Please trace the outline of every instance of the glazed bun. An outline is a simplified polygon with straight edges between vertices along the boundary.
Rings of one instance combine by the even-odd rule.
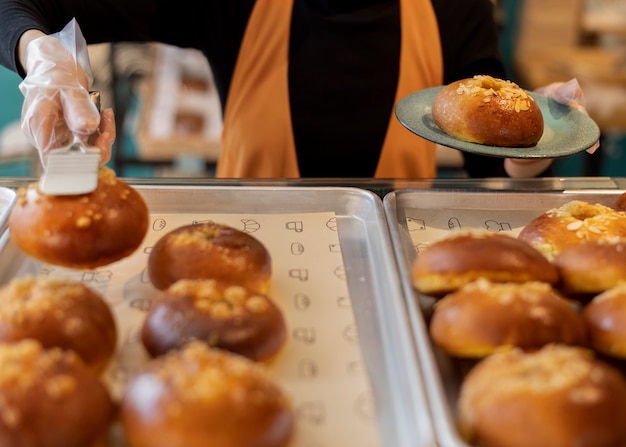
[[[586,322],[588,328],[590,339],[590,346],[596,350],[606,355],[617,358],[626,359],[626,283],[622,283],[594,297],[583,309],[582,314]]]
[[[163,292],[153,303],[144,321],[141,335],[143,344],[151,356],[159,356],[173,349],[179,349],[192,340],[200,340],[211,346],[234,352],[255,361],[265,361],[274,357],[286,340],[286,327],[282,312],[268,297],[240,286],[213,280],[179,280]]]
[[[262,366],[241,356],[209,347],[200,342],[191,342],[179,351],[171,351],[167,354],[152,360],[128,382],[121,404],[121,421],[128,444],[134,447],[170,447],[174,446],[197,447],[213,446],[226,447],[254,446],[259,447],[286,447],[292,436],[294,425],[294,414],[286,395],[273,381]]]
[[[463,438],[475,445],[483,447],[520,447],[539,446],[562,447],[612,447],[626,445],[626,425],[623,420],[626,409],[626,382],[620,371],[594,357],[592,351],[583,348],[560,345],[548,345],[538,351],[529,354],[517,349],[498,352],[479,362],[468,374],[462,382],[458,404],[459,427]]]
[[[560,288],[567,294],[571,296],[592,296],[603,292],[614,287],[622,282],[626,282],[626,239],[599,239],[597,240],[586,240],[563,248],[556,256],[553,261],[560,274]]]
[[[579,200],[573,200],[558,207],[546,211],[526,224],[519,233],[518,238],[533,246],[551,260],[562,250],[567,246],[576,244],[586,240],[626,238],[626,213],[614,209],[601,204],[594,204]]]
[[[103,371],[113,357],[117,342],[117,332],[115,320],[111,310],[100,294],[81,283],[59,278],[34,277],[28,276],[14,279],[0,289],[0,342],[10,343],[26,339],[35,339],[46,348],[57,347],[66,350],[73,350],[90,367],[98,372]]]
[[[417,255],[411,267],[411,277],[415,289],[423,294],[437,297],[453,291],[479,278],[484,278],[494,282],[507,282],[522,283],[528,281],[538,281],[556,285],[558,278],[558,271],[543,255],[526,243],[504,233],[500,233],[477,230],[456,230],[437,240]]]
[[[136,190],[117,178],[112,170],[104,167],[100,169],[97,190],[87,194],[63,196],[54,196],[43,194],[38,187],[38,183],[33,183],[18,190],[16,203],[11,212],[9,219],[10,237],[17,247],[29,256],[46,263],[70,268],[91,269],[112,263],[131,254],[139,247],[147,231],[149,218],[148,209],[142,197]]]
[[[97,374],[85,365],[75,353],[54,348],[49,350],[43,349],[39,343],[33,340],[26,340],[19,342],[0,345],[0,400],[2,404],[0,412],[0,445],[10,447],[32,446],[51,447],[87,447],[104,446],[115,414],[115,408],[109,393]]]
[[[549,343],[560,343],[576,345],[586,345],[586,327],[584,321],[577,311],[548,284],[536,282],[496,284],[482,278],[455,291],[436,302],[430,325],[430,331],[433,342],[445,352],[453,357],[472,358],[480,358],[491,354],[504,347],[517,347],[527,350],[537,349]]]
[[[151,282],[158,290],[164,290],[180,279],[218,279],[243,286],[263,294],[269,290],[271,278],[271,257],[265,246],[257,239],[249,234],[229,226],[212,222],[181,226],[164,235],[151,250],[148,261],[148,274]]]
[[[436,125],[447,134],[464,141],[486,145],[506,147],[527,147],[536,145],[543,134],[544,124],[542,113],[536,102],[528,93],[513,82],[483,75],[479,75],[466,79],[450,83],[437,94],[432,105],[432,117]]]

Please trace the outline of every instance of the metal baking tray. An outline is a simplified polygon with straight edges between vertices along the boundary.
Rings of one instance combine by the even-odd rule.
[[[428,326],[434,300],[415,291],[410,280],[410,267],[421,247],[427,246],[442,233],[458,228],[479,228],[517,235],[525,224],[548,209],[556,207],[572,200],[579,200],[613,206],[624,190],[577,190],[553,192],[505,192],[445,190],[407,190],[393,191],[383,197],[383,203],[405,296],[412,334],[425,385],[438,445],[442,447],[469,447],[457,431],[456,406],[459,388],[465,375],[473,363],[466,360],[455,360],[446,355],[433,344],[429,335]]]
[[[431,447],[435,445],[433,427],[428,408],[424,386],[411,338],[401,285],[398,275],[381,198],[370,192],[354,188],[314,187],[174,186],[136,185],[149,207],[153,220],[148,236],[155,238],[155,231],[162,229],[159,220],[153,217],[160,215],[185,215],[210,216],[216,220],[222,215],[244,215],[248,218],[270,214],[334,213],[338,238],[341,250],[346,283],[358,336],[358,343],[373,402],[366,410],[371,414],[370,424],[377,436],[360,445],[364,447]],[[5,234],[0,251],[0,284],[25,273],[39,274],[44,266],[22,254]],[[315,433],[311,425],[328,425],[339,435],[342,428],[342,420],[327,421],[324,417],[339,419],[350,415],[329,411],[327,415],[303,415],[298,406],[298,396],[295,396],[297,425],[309,424],[307,433]],[[308,446],[337,445],[333,440],[312,438],[295,441],[292,447]],[[311,386],[310,394],[321,400],[327,392],[324,380],[319,380]],[[329,332],[338,333],[340,328],[328,328],[326,321],[310,322]],[[88,276],[93,280],[99,272],[76,273],[81,278]],[[274,246],[269,248],[274,260],[279,255]],[[119,437],[111,444],[117,447],[123,445]],[[354,413],[356,402],[345,406]],[[343,436],[359,438],[354,431]],[[331,349],[340,352],[340,348],[331,345]],[[119,298],[104,296],[111,300]]]

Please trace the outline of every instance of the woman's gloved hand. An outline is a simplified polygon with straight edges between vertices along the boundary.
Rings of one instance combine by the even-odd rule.
[[[23,63],[26,73],[24,80],[19,86],[24,98],[21,123],[23,131],[32,145],[38,149],[42,163],[45,167],[49,150],[70,145],[74,140],[75,136],[85,142],[89,136],[99,130],[99,136],[92,142],[102,150],[102,163],[107,162],[110,158],[112,144],[115,139],[115,126],[113,112],[110,108],[100,113],[89,97],[89,88],[92,81],[89,69],[85,70],[62,41],[52,36],[41,36],[28,43]]]
[[[562,104],[570,106],[586,114],[584,93],[578,81],[574,78],[566,82],[555,82],[535,90],[539,94],[549,97]],[[504,166],[508,175],[515,178],[530,177],[538,175],[550,166],[553,161],[550,159],[505,159]],[[599,146],[599,141],[586,151],[592,154],[596,151]]]

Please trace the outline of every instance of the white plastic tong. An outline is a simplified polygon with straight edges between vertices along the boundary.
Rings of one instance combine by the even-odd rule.
[[[97,186],[101,153],[99,147],[86,145],[77,136],[73,143],[66,147],[50,151],[44,173],[39,182],[39,191],[49,195],[76,195],[89,193],[95,190]],[[90,92],[90,97],[100,111],[100,92]]]

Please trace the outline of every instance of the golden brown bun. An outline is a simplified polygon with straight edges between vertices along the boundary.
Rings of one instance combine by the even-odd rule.
[[[35,340],[25,340],[20,342],[0,345],[0,399],[2,406],[0,413],[0,445],[14,447],[29,446],[62,447],[90,447],[102,444],[106,438],[115,413],[115,408],[108,391],[96,373],[85,366],[75,353],[58,349],[45,350]]]
[[[446,296],[435,303],[434,311],[430,324],[430,331],[433,342],[449,355],[466,358],[480,358],[491,354],[503,347],[512,346],[528,350],[537,349],[549,343],[558,343],[586,346],[586,327],[584,321],[571,304],[556,293],[549,284],[536,282],[497,284],[483,279],[479,279]]]
[[[582,314],[586,322],[590,338],[590,343],[591,347],[604,354],[618,358],[626,359],[626,283],[622,283],[594,297],[583,309]]]
[[[62,196],[45,195],[38,188],[38,182],[18,190],[16,203],[9,217],[10,236],[14,243],[26,254],[43,262],[70,268],[90,269],[109,264],[133,253],[140,245],[147,231],[149,215],[147,206],[139,193],[127,184],[117,179],[113,171],[103,167],[100,171],[97,189],[89,194]]]
[[[535,101],[528,93],[513,82],[478,74],[472,78],[465,79],[450,83],[441,90],[434,99],[432,107],[432,116],[434,121],[444,132],[460,140],[487,145],[510,147],[527,147],[536,145],[543,134],[544,124],[542,113]]]
[[[579,295],[595,295],[603,292],[626,280],[626,239],[608,239],[606,240],[587,240],[563,248],[556,256],[553,261],[560,273],[561,280],[560,287],[564,293],[574,296]]]
[[[520,283],[528,281],[538,281],[556,285],[558,279],[558,274],[555,267],[543,256],[529,245],[507,234],[475,230],[457,230],[436,241],[416,256],[411,268],[411,275],[414,287],[423,294],[434,296],[440,296],[482,277],[494,282],[509,282]]]
[[[623,192],[618,198],[615,204],[615,208],[620,211],[626,211],[626,192]]]
[[[626,381],[618,370],[593,357],[593,353],[583,348],[553,345],[549,345],[533,353],[523,353],[520,349],[496,353],[479,362],[468,374],[462,383],[458,405],[458,411],[460,432],[466,440],[482,447],[525,447],[534,446],[567,447],[614,447],[626,445],[626,425],[623,418],[626,413]]]
[[[99,294],[81,283],[65,279],[26,276],[14,279],[0,289],[0,342],[14,342],[28,338],[37,340],[46,348],[58,347],[62,349],[75,351],[89,367],[100,373],[107,366],[115,351],[117,340],[117,331],[114,317],[108,305]]]
[[[249,234],[226,225],[210,222],[182,226],[163,236],[151,250],[148,261],[148,274],[151,282],[157,289],[164,290],[180,279],[219,279],[244,286],[263,294],[269,290],[271,275],[271,260],[269,252],[261,242]]]
[[[273,357],[284,344],[286,337],[286,327],[282,312],[268,297],[240,286],[213,280],[179,280],[162,293],[153,303],[143,323],[141,336],[143,344],[151,356],[159,356],[172,349],[179,349],[192,340],[200,340],[212,346],[236,353],[256,361],[265,361]]]
[[[128,384],[121,402],[121,421],[128,443],[134,447],[169,447],[174,446],[197,447],[239,447],[244,446],[267,447],[285,447],[291,438],[294,426],[294,414],[287,397],[259,364],[240,356],[213,348],[199,342],[192,342],[179,351],[174,351],[150,361]]]
[[[519,233],[518,238],[530,244],[551,260],[562,250],[567,246],[587,240],[626,238],[626,213],[600,204],[594,204],[579,200],[573,200],[559,207],[548,210],[526,224]]]

